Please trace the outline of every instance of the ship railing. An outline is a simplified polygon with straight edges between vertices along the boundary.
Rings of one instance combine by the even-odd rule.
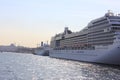
[[[58,50],[56,51],[61,50],[92,50],[96,48],[93,46],[78,46],[76,47],[65,47],[59,48],[61,47],[57,48],[52,49],[54,50]]]
[[[100,46],[95,46],[95,49],[108,49],[109,46],[99,45]]]

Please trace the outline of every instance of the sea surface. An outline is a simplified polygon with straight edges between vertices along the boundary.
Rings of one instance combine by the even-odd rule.
[[[96,64],[80,62],[76,61],[65,60],[52,58],[48,57],[41,56],[29,54],[13,53],[2,52],[1,54],[0,52],[0,80],[120,80],[120,70],[119,66],[113,66]]]

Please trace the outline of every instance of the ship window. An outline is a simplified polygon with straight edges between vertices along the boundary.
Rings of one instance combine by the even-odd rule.
[[[120,26],[120,24],[112,24],[112,26]]]
[[[110,29],[115,30],[120,30],[120,28],[118,27],[113,27]]]

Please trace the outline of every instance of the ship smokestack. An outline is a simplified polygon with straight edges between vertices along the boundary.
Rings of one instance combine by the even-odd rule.
[[[65,29],[64,33],[67,34],[68,34],[68,27],[65,27]]]
[[[41,46],[43,46],[43,40],[41,43]]]

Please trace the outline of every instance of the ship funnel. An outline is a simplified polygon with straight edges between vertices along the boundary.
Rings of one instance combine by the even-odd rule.
[[[42,41],[41,44],[42,47],[44,45]]]
[[[112,13],[112,10],[108,10],[108,13]]]
[[[69,27],[65,27],[64,34],[66,35],[67,34],[71,34],[73,32],[67,28]]]
[[[65,29],[64,33],[67,34],[68,34],[68,27],[65,27]]]
[[[109,11],[104,15],[107,16],[114,16],[114,14],[111,10],[107,10]]]

